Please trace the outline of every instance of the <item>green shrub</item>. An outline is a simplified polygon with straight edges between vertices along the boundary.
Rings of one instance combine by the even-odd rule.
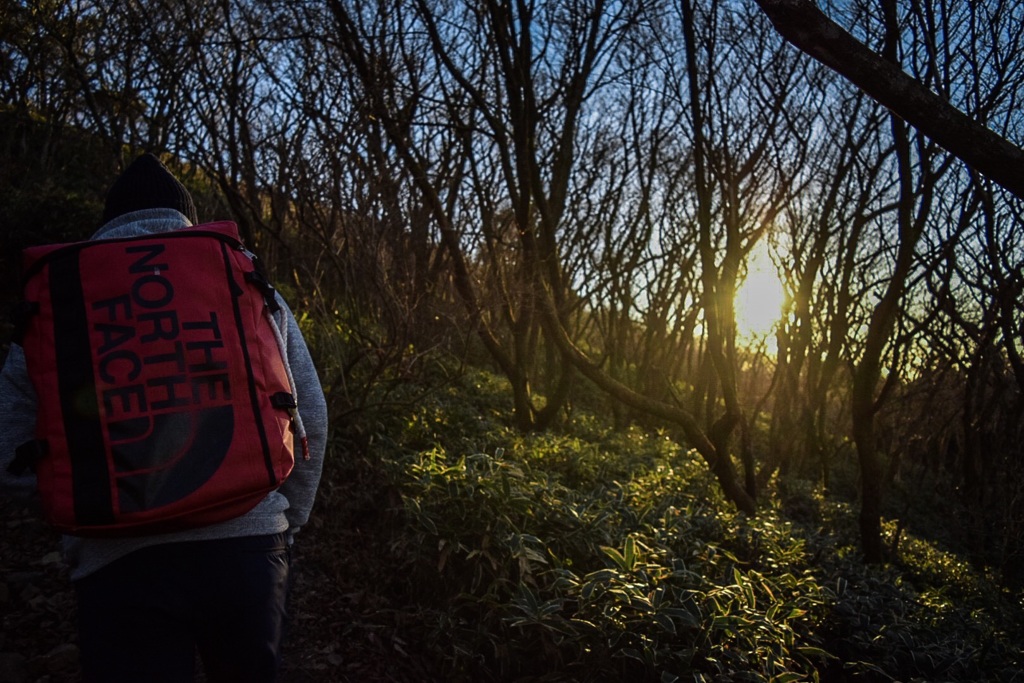
[[[509,429],[504,383],[474,372],[450,382],[445,389],[420,394],[414,385],[395,391],[422,398],[378,421],[375,445],[384,486],[394,488],[396,512],[379,541],[387,545],[388,580],[378,587],[401,609],[404,634],[413,629],[425,655],[446,680],[501,681],[596,681],[1013,680],[1021,669],[1019,608],[955,557],[910,534],[901,538],[901,563],[881,568],[865,567],[856,550],[856,512],[852,506],[800,481],[776,481],[755,519],[738,513],[725,501],[704,463],[659,432],[612,430],[580,414],[559,433],[521,434]]]

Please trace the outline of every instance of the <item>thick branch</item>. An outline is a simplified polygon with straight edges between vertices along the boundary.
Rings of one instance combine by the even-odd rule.
[[[768,17],[780,35],[800,50],[842,75],[878,102],[909,123],[968,165],[1020,198],[1024,198],[1024,151],[966,115],[903,71],[900,67],[886,60],[860,42],[820,11],[812,0],[757,0],[758,4]]]

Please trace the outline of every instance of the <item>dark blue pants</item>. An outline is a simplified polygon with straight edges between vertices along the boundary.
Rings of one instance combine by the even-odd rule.
[[[74,583],[78,602],[80,647],[83,679],[87,683],[192,682],[197,650],[210,682],[253,682],[274,681],[280,661],[280,648],[286,616],[289,560],[284,534],[271,536],[164,544],[137,551]]]

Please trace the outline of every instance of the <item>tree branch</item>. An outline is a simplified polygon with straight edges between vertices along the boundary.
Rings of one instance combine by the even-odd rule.
[[[906,73],[902,69],[871,50],[820,11],[812,0],[755,0],[782,37],[803,52],[839,73],[874,99],[926,135],[965,163],[1019,198],[1024,198],[1024,150],[975,121]]]

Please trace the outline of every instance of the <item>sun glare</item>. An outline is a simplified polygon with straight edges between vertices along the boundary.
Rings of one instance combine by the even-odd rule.
[[[737,290],[735,300],[737,331],[740,336],[750,339],[758,339],[770,334],[782,315],[782,310],[785,300],[785,293],[776,268],[767,252],[767,248],[761,243],[756,246],[749,257],[747,277]]]

